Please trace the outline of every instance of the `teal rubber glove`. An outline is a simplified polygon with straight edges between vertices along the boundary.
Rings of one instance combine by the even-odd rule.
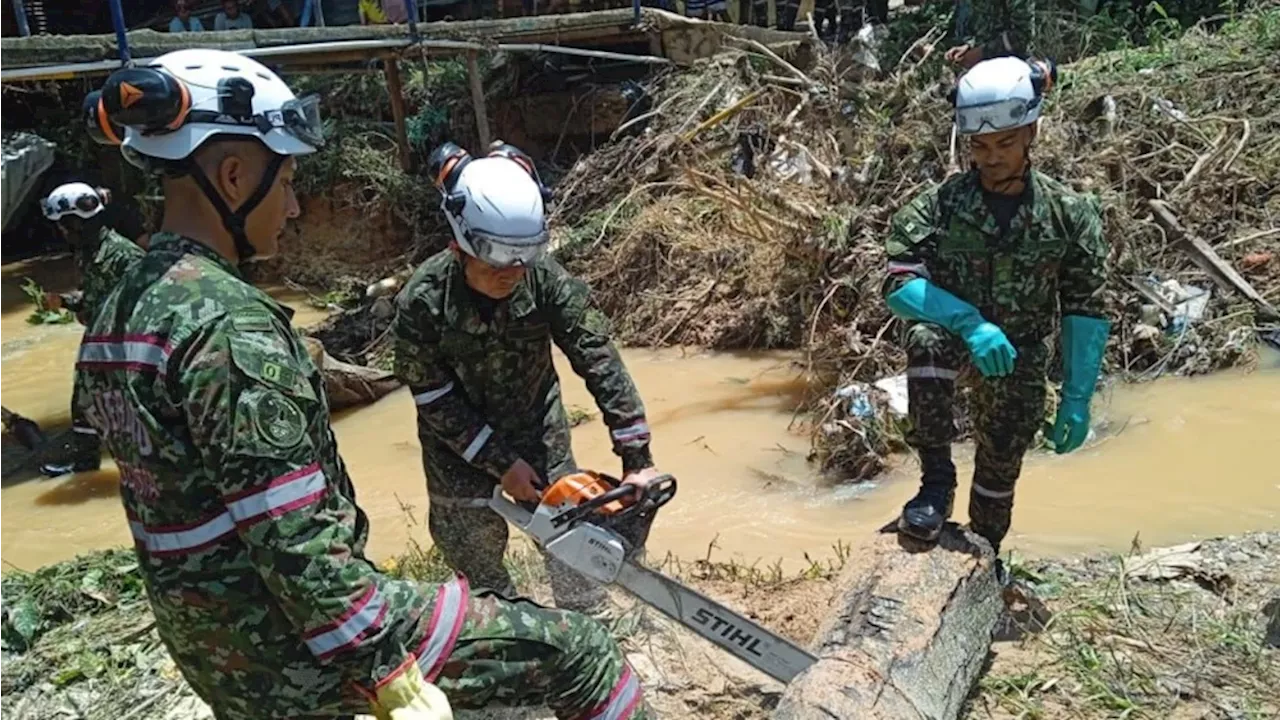
[[[984,319],[975,307],[923,278],[914,278],[886,298],[888,306],[895,315],[905,319],[931,322],[940,325],[965,341],[975,365],[985,377],[1002,377],[1012,373],[1017,352],[1000,328]]]
[[[1111,324],[1109,320],[1070,315],[1063,318],[1062,335],[1062,347],[1064,376],[1061,399],[1050,438],[1057,454],[1064,454],[1079,448],[1087,438],[1090,425],[1090,403],[1099,375]]]

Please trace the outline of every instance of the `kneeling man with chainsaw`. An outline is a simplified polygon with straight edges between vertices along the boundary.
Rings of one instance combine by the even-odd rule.
[[[899,523],[900,532],[925,540],[935,540],[952,511],[957,474],[951,459],[954,384],[969,364],[981,374],[973,396],[975,468],[968,508],[971,528],[990,542],[997,554],[1010,525],[1014,491],[1024,456],[1043,420],[1050,338],[1060,314],[1063,364],[1062,396],[1050,438],[1060,454],[1083,445],[1089,430],[1090,405],[1110,328],[1103,300],[1107,253],[1097,201],[1031,169],[1030,154],[1045,96],[1055,75],[1051,65],[1003,57],[980,62],[960,78],[954,99],[957,131],[968,139],[975,168],[919,195],[894,216],[887,245],[888,269],[885,290],[889,310],[906,321],[905,346],[908,358],[909,443],[919,452],[923,474],[920,492],[904,506]]]
[[[649,447],[650,436],[642,401],[609,336],[606,316],[590,302],[588,286],[544,253],[549,239],[544,210],[550,194],[529,157],[516,148],[497,142],[487,157],[473,158],[452,142],[435,149],[429,162],[453,236],[451,246],[423,262],[399,294],[394,326],[396,374],[412,389],[430,499],[428,530],[447,563],[479,585],[510,594],[515,588],[502,562],[509,535],[506,521],[488,507],[497,484],[518,502],[537,504],[546,485],[576,471],[568,422],[552,357],[552,342],[561,349],[595,398],[622,462],[623,484],[644,488],[657,477]],[[608,608],[603,589],[548,555],[547,565],[557,606],[600,614]]]

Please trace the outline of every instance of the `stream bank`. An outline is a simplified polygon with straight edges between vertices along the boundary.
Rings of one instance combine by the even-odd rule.
[[[1200,541],[1169,549],[1013,563],[1018,585],[984,675],[961,716],[971,720],[1074,717],[1081,718],[1147,717],[1262,720],[1280,713],[1280,708],[1280,534],[1274,531]],[[212,715],[184,683],[156,635],[131,550],[99,552],[31,573],[8,573],[4,578],[3,713],[16,720],[80,717],[89,720],[207,720]],[[618,608],[612,630],[645,683],[647,695],[661,717],[717,720],[767,718],[783,687],[626,597],[614,593]],[[832,599],[832,580],[842,565],[838,558],[783,577],[712,559],[664,567],[696,587],[801,643],[808,643]],[[539,560],[529,548],[516,548],[509,558],[522,592],[545,603],[549,595]],[[382,564],[390,572],[425,579],[440,579],[448,571],[433,553],[417,549]],[[458,714],[459,718],[550,718],[548,712],[534,710]]]

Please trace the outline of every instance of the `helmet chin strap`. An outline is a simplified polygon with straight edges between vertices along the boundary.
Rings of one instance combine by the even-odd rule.
[[[262,201],[271,189],[282,165],[289,156],[273,153],[256,190],[237,210],[232,211],[217,191],[203,170],[192,160],[188,160],[187,168],[191,176],[221,217],[225,228],[232,236],[239,261],[244,262],[250,259],[256,254],[256,250],[248,239],[245,228],[247,218]]]

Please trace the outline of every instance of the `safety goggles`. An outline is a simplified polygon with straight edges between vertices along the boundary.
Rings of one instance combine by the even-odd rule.
[[[976,134],[984,132],[996,132],[1020,126],[1031,111],[1039,103],[1021,98],[1011,98],[992,103],[956,109],[956,124],[960,134]]]
[[[66,196],[54,198],[45,198],[41,200],[41,207],[43,215],[49,220],[56,221],[69,214],[73,214],[82,218],[87,219],[95,215],[101,208],[101,203],[96,197],[86,196],[78,198],[74,201]]]
[[[544,231],[535,236],[518,238],[496,236],[480,231],[472,230],[467,236],[477,258],[489,266],[502,269],[518,266],[528,267],[538,260],[545,251],[549,237],[548,233]]]
[[[273,129],[278,129],[293,136],[302,142],[313,147],[319,147],[324,144],[323,125],[320,114],[320,95],[312,94],[301,98],[297,98],[287,101],[278,109],[269,110],[255,115],[247,122],[237,122],[218,111],[202,110],[194,110],[189,113],[187,121],[208,123],[241,125],[248,124],[256,126],[263,135]]]

